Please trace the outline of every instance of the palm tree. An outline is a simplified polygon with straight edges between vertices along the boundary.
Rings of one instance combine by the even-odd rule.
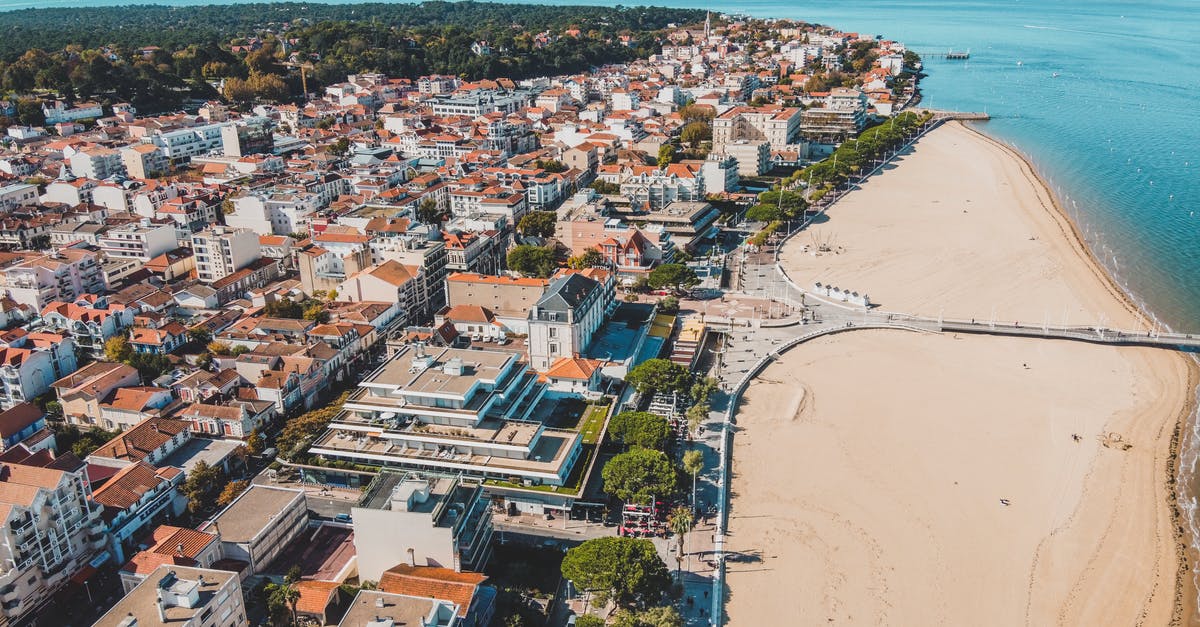
[[[290,612],[292,625],[296,625],[298,621],[297,610],[297,603],[300,595],[298,590],[294,584],[289,582],[282,584],[268,584],[269,601],[271,605],[282,607],[286,607]]]
[[[678,544],[676,557],[677,565],[677,575],[681,570],[681,565],[684,553],[684,543],[686,535],[694,526],[694,518],[691,509],[685,506],[676,506],[668,516],[668,527],[676,536],[678,540]]]
[[[692,501],[692,507],[696,508],[696,482],[698,474],[703,468],[704,464],[702,451],[697,450],[691,450],[684,453],[682,460],[683,469],[692,476],[693,480]]]

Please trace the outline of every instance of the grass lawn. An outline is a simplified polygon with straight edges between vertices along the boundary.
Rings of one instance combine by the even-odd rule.
[[[581,433],[583,444],[596,444],[599,438],[602,427],[607,413],[609,409],[609,405],[588,405],[587,410],[584,414],[579,424],[579,432]]]

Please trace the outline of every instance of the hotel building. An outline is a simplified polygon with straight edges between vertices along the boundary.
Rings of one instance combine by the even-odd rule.
[[[547,388],[516,352],[427,347],[420,343],[401,346],[394,356],[363,381],[309,452],[330,459],[403,468],[461,473],[468,476],[498,479],[525,485],[564,485],[582,449],[581,438],[577,432],[554,429],[527,419]]]

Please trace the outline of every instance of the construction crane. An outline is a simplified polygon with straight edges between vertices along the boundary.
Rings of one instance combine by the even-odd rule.
[[[306,70],[311,70],[315,68],[312,63],[307,61],[299,65],[301,76],[303,94],[306,102],[309,100],[309,93],[307,89]]]

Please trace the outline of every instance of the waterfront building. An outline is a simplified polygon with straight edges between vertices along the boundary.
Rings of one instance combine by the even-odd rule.
[[[553,429],[527,419],[545,392],[545,386],[516,352],[433,347],[418,343],[400,346],[393,357],[360,383],[326,431],[316,441],[308,452],[330,459],[411,469],[462,473],[469,477],[492,478],[525,485],[564,485],[581,451],[581,438],[577,432]]]

